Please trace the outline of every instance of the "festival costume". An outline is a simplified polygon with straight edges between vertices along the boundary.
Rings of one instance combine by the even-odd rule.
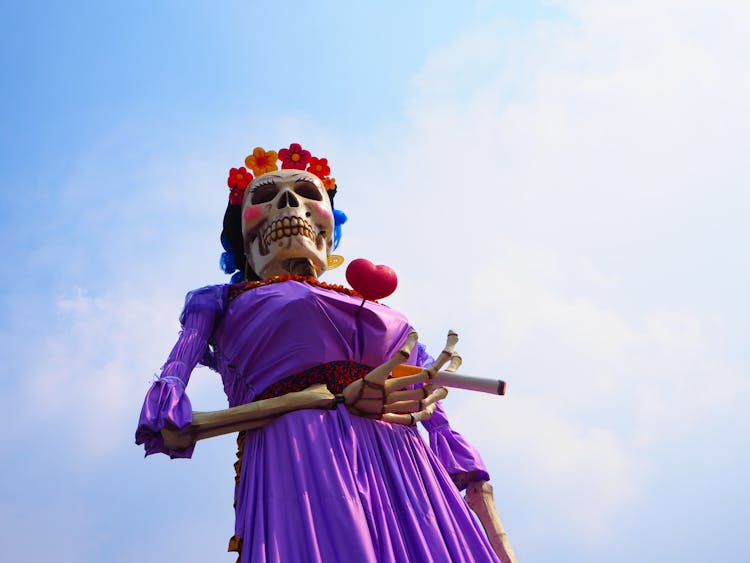
[[[424,424],[429,434],[429,449],[416,428],[355,416],[341,404],[330,410],[302,410],[283,415],[266,426],[246,433],[237,489],[235,535],[230,546],[239,550],[241,562],[347,561],[358,562],[392,561],[439,562],[498,561],[453,481],[462,487],[469,480],[490,479],[478,453],[451,429],[441,407]],[[181,319],[183,330],[158,379],[147,393],[135,439],[150,454],[160,452],[176,457],[191,457],[193,447],[180,451],[166,449],[159,433],[167,421],[181,429],[190,423],[192,408],[183,388],[198,361],[220,372],[230,407],[256,400],[269,386],[317,366],[348,361],[354,366],[377,366],[394,354],[403,344],[411,328],[403,314],[368,300],[360,310],[362,299],[312,283],[291,280],[259,286],[229,298],[229,286],[212,286],[189,293]],[[408,362],[419,366],[431,360],[419,345]]]
[[[326,158],[315,158],[296,142],[278,152],[255,148],[243,167],[231,168],[227,182],[230,192],[221,240],[225,251],[220,264],[235,284],[208,287],[189,293],[181,318],[182,332],[160,375],[146,395],[135,440],[146,447],[146,455],[162,452],[174,457],[191,457],[194,446],[180,450],[166,448],[160,431],[168,423],[184,430],[192,421],[192,407],[184,390],[193,369],[199,362],[220,372],[230,408],[300,390],[314,383],[325,383],[333,394],[393,356],[404,344],[412,328],[402,314],[340,287],[327,286],[312,278],[264,274],[266,268],[302,258],[317,273],[333,265],[331,251],[336,248],[347,216],[332,206],[337,187]],[[478,453],[450,428],[441,406],[423,423],[429,434],[429,448],[415,427],[380,421],[380,414],[355,415],[355,405],[335,402],[331,409],[299,410],[283,414],[263,427],[240,433],[235,496],[236,522],[229,550],[239,552],[240,562],[442,562],[497,561],[496,556],[458,491],[469,482],[490,479]],[[419,366],[432,361],[418,344],[407,362]],[[238,283],[263,277],[264,281]]]

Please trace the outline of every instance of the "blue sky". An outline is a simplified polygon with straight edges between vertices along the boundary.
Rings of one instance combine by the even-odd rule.
[[[120,6],[31,2],[6,7],[1,23],[0,247],[6,260],[0,297],[0,337],[7,354],[0,383],[0,406],[10,419],[1,456],[0,548],[10,561],[229,561],[233,448],[230,438],[201,442],[192,461],[144,460],[132,437],[143,394],[174,341],[182,298],[189,289],[226,279],[218,268],[218,234],[226,199],[225,174],[257,145],[276,149],[296,140],[329,160],[341,187],[336,203],[349,213],[340,253],[394,266],[400,277],[399,291],[386,302],[406,312],[428,346],[438,348],[448,327],[459,331],[466,373],[501,376],[509,382],[509,394],[501,400],[453,391],[445,403],[455,425],[481,450],[489,465],[501,516],[521,562],[743,561],[749,453],[748,257],[747,132],[750,128],[750,89],[745,60],[750,9],[742,2],[690,3],[670,1],[480,2],[381,2],[369,9],[331,1],[308,9],[244,3],[138,2]],[[223,407],[220,383],[210,371],[197,369],[188,389],[196,410]],[[331,272],[328,281],[343,282],[343,269]]]

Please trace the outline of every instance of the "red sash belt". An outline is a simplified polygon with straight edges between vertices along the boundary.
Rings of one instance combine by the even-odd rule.
[[[372,368],[353,361],[347,360],[343,361],[336,361],[318,365],[294,375],[285,378],[269,386],[253,400],[261,400],[281,396],[287,393],[301,391],[313,385],[321,383],[326,384],[331,393],[336,394],[342,393],[344,388],[352,382],[365,376]]]

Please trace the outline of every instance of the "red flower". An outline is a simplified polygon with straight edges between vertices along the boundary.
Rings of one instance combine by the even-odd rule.
[[[243,191],[253,179],[252,173],[248,172],[244,166],[239,168],[231,168],[229,174],[227,183],[230,188],[237,188]]]
[[[301,145],[297,143],[292,143],[288,149],[281,149],[278,154],[279,158],[282,162],[282,169],[294,169],[305,170],[306,166],[311,158],[311,154],[309,151],[302,149]]]
[[[229,197],[229,201],[231,205],[240,205],[242,202],[245,190],[237,188],[232,188]]]
[[[315,157],[311,157],[307,171],[310,172],[320,178],[321,180],[326,177],[330,174],[330,167],[328,166],[328,162],[326,158],[319,159]]]

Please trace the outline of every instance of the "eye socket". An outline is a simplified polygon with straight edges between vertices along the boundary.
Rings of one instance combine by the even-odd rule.
[[[293,188],[296,194],[304,198],[318,201],[322,200],[322,195],[316,185],[309,181],[303,180],[296,181]]]
[[[259,204],[268,202],[274,199],[280,188],[274,183],[268,183],[256,187],[252,193],[251,200],[252,205]]]

